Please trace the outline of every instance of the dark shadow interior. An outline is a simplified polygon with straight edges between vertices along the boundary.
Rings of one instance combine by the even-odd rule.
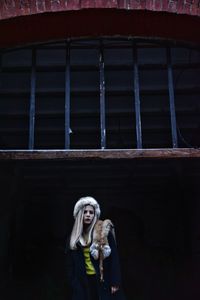
[[[24,300],[49,300],[54,299],[59,300],[70,299],[68,286],[66,280],[65,259],[64,250],[66,238],[70,232],[73,220],[72,215],[73,205],[79,197],[86,195],[92,195],[100,202],[102,209],[102,218],[111,218],[115,225],[123,278],[123,286],[128,299],[146,300],[193,299],[199,299],[200,293],[198,281],[200,273],[199,267],[200,233],[199,217],[200,207],[199,202],[200,190],[199,186],[200,172],[200,161],[194,159],[150,160],[110,160],[102,161],[98,160],[84,161],[1,161],[0,166],[1,187],[0,248],[1,255],[0,282],[0,296],[1,300],[19,299]]]

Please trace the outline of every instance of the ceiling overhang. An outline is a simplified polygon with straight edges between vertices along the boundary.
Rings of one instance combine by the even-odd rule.
[[[167,39],[199,45],[200,43],[200,6],[199,1],[177,1],[167,0],[163,1],[127,0],[101,0],[85,0],[80,1],[70,0],[2,0],[0,3],[0,48],[19,46],[42,42],[59,40],[69,38],[83,37],[114,36],[129,36]]]

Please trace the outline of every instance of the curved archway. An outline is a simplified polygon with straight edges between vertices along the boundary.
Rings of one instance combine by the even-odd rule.
[[[0,42],[0,47],[10,47],[38,42],[61,39],[68,37],[97,36],[129,35],[134,36],[166,38],[198,44],[200,43],[200,18],[198,17],[200,9],[196,6],[189,9],[189,4],[181,8],[178,6],[170,6],[171,4],[159,6],[145,6],[144,3],[149,3],[152,1],[136,1],[143,4],[138,6],[134,5],[134,1],[119,1],[119,6],[116,1],[84,1],[81,7],[79,1],[73,1],[74,5],[68,0],[68,6],[62,1],[58,0],[34,1],[23,0],[19,1],[11,0],[4,0],[0,5],[0,33],[1,37]],[[21,3],[20,7],[17,3]]]

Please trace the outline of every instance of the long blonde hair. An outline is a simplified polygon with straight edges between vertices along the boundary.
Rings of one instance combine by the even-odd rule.
[[[70,249],[72,250],[76,250],[77,248],[77,243],[79,243],[83,246],[89,246],[92,241],[92,233],[94,226],[97,221],[98,217],[97,216],[95,208],[94,211],[94,217],[92,223],[88,226],[87,231],[83,233],[83,218],[85,206],[78,211],[75,220],[71,234],[70,239]]]

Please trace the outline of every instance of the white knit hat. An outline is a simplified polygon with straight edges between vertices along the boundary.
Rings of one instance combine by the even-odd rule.
[[[80,210],[87,205],[90,205],[94,207],[96,216],[97,216],[98,219],[99,217],[101,212],[100,209],[98,202],[92,197],[88,196],[84,197],[83,197],[78,200],[75,205],[73,213],[74,218],[76,218],[77,215]]]

